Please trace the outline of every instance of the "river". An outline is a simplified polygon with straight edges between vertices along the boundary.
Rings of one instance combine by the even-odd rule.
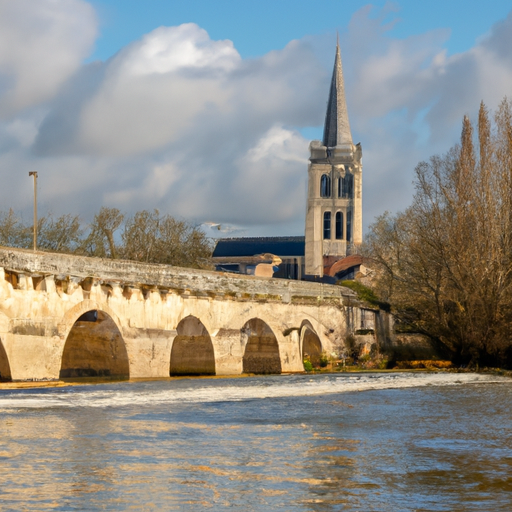
[[[512,503],[512,380],[503,377],[466,373],[368,373],[358,374],[303,375],[236,378],[173,379],[142,382],[126,382],[37,389],[0,389],[0,511],[101,511],[105,510],[254,511],[511,511]]]

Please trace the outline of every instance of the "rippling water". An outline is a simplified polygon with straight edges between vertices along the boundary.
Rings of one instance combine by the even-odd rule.
[[[0,510],[88,510],[108,510],[391,511],[508,511],[512,509],[512,381],[504,378],[470,374],[418,374],[396,373],[283,376],[228,379],[178,379],[25,390],[0,390]]]

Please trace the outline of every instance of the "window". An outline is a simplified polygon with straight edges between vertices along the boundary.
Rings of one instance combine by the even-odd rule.
[[[349,198],[353,198],[353,190],[354,178],[352,174],[347,174],[346,179],[346,197]]]
[[[326,239],[330,239],[331,237],[331,212],[327,211],[325,212],[324,212],[323,233],[323,238]]]
[[[337,240],[339,240],[343,238],[343,214],[342,212],[338,212],[336,213],[335,222],[335,235]]]
[[[352,212],[350,211],[348,211],[346,215],[346,223],[347,221],[346,230],[346,238],[348,242],[350,242],[352,237],[351,229],[352,229],[351,225],[352,219]]]
[[[353,174],[347,173],[344,177],[339,179],[338,184],[338,197],[343,198],[353,198]]]
[[[323,174],[321,178],[320,187],[320,193],[321,197],[330,197],[331,195],[331,178],[327,174]]]

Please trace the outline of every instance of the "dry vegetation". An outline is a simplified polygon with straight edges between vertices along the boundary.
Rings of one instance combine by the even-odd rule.
[[[117,209],[103,207],[95,216],[91,225],[83,225],[79,217],[68,214],[57,218],[50,214],[38,220],[38,250],[57,252],[105,258],[118,258],[150,263],[159,263],[186,267],[203,268],[211,255],[211,242],[201,230],[184,221],[177,220],[169,215],[160,215],[157,210],[137,212],[133,217],[127,217]],[[33,247],[33,226],[25,224],[13,211],[0,213],[0,245],[12,247],[29,248]]]
[[[416,167],[415,190],[412,206],[397,215],[383,214],[371,227],[366,239],[364,252],[373,259],[377,272],[373,287],[380,299],[390,303],[398,321],[439,341],[457,364],[496,366],[512,366],[512,102],[504,100],[492,119],[482,102],[476,131],[466,116],[463,121],[461,143],[442,156],[436,156]]]

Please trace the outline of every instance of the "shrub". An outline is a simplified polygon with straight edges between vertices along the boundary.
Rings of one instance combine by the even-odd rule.
[[[313,366],[310,360],[308,359],[304,359],[303,363],[304,365],[304,369],[306,372],[310,372],[313,371]]]

